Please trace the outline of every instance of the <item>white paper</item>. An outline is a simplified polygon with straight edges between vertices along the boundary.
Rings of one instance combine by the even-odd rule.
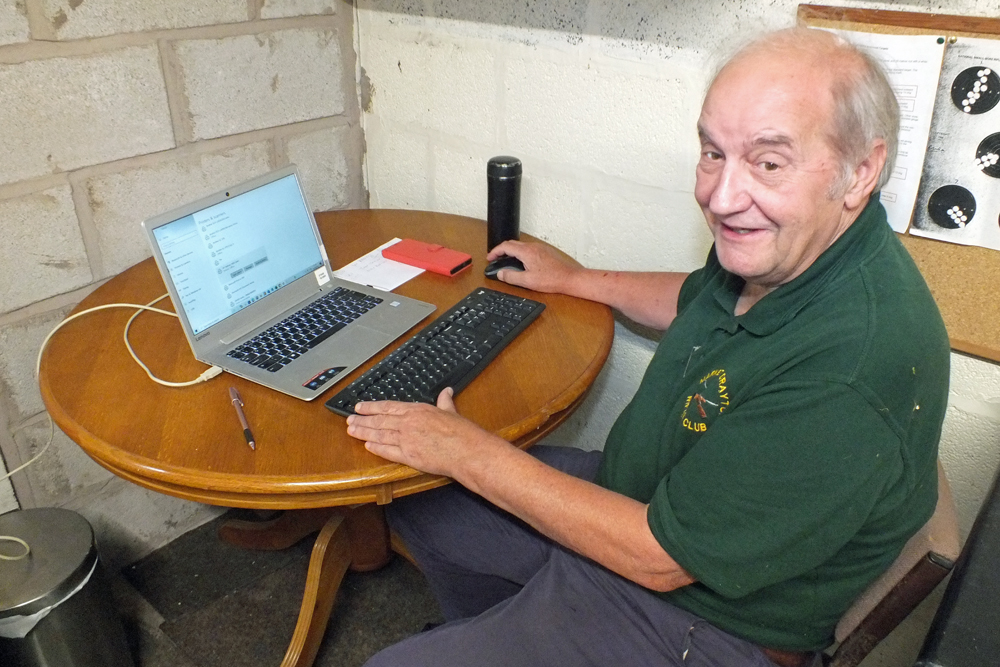
[[[906,231],[913,213],[921,178],[937,90],[937,85],[945,46],[943,37],[932,35],[895,35],[837,30],[831,30],[874,57],[883,65],[900,107],[900,134],[895,166],[891,178],[881,191],[881,201],[887,212],[888,222],[894,231],[901,233]]]
[[[422,269],[384,258],[381,253],[383,249],[399,242],[401,238],[395,238],[340,269],[334,271],[333,275],[337,278],[354,282],[387,292],[392,290],[424,272]]]
[[[910,234],[965,245],[972,245],[1000,250],[1000,40],[959,37],[954,44],[949,44],[944,56],[926,161]]]

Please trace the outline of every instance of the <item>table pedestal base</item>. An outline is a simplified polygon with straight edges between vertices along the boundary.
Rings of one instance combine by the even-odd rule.
[[[337,507],[286,511],[273,520],[260,522],[233,520],[225,522],[217,531],[221,540],[239,547],[262,550],[280,550],[288,548],[312,533],[320,531],[311,553],[304,594],[296,627],[281,667],[309,667],[313,662],[325,632],[340,585],[347,570],[370,571],[381,568],[388,563],[393,547],[410,559],[399,540],[391,540],[382,508],[374,503],[351,507]]]

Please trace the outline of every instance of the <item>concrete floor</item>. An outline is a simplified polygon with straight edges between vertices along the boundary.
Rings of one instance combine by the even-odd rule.
[[[223,516],[190,532],[121,571],[114,577],[113,588],[137,667],[230,667],[234,665],[279,665],[291,638],[301,601],[312,542],[312,537],[285,551],[275,552],[243,550],[223,543],[215,535]],[[324,641],[314,664],[318,667],[349,667],[362,664],[378,650],[421,630],[428,622],[441,622],[440,612],[420,572],[397,556],[385,569],[369,573],[349,573],[342,584]]]

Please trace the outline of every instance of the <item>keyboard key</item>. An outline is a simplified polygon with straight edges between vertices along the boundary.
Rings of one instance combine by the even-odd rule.
[[[302,310],[276,324],[227,353],[229,357],[276,372],[304,353],[332,336],[384,300],[340,287],[317,300]]]

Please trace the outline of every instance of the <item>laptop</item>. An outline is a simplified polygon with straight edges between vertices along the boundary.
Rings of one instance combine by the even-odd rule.
[[[157,264],[195,358],[239,376],[303,400],[313,399],[434,311],[434,305],[335,278],[313,216],[303,194],[295,166],[290,165],[142,222]]]

